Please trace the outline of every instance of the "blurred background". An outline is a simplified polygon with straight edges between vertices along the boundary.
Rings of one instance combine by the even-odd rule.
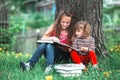
[[[56,5],[54,0],[1,0],[0,5],[1,3],[0,9],[1,13],[0,14],[1,20],[0,25],[1,23],[2,27],[0,27],[0,35],[1,33],[0,40],[0,47],[4,47],[7,49],[12,50],[16,52],[31,53],[33,53],[37,47],[38,43],[37,45],[36,41],[39,40],[46,30],[54,20]],[[115,51],[120,53],[120,14],[120,0],[103,0],[103,10],[102,15],[103,23],[102,21],[103,27],[103,31],[105,43],[109,51]]]

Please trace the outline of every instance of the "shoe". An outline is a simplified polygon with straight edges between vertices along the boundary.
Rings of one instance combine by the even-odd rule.
[[[20,68],[24,71],[29,71],[31,68],[30,62],[25,63],[27,62],[20,62],[19,65],[20,63]]]
[[[52,73],[53,71],[53,67],[54,66],[51,65],[47,66],[45,70],[45,74],[47,74],[47,75]]]
[[[82,70],[85,72],[89,71],[88,70],[86,67]]]
[[[98,65],[96,64],[92,66],[94,67],[92,68],[97,69],[98,67]]]
[[[82,68],[84,72],[87,72],[88,69],[86,67],[83,63],[78,64],[81,65]]]
[[[96,63],[94,66],[93,64],[93,68],[96,70],[98,70],[102,71],[103,69],[98,67],[98,65]]]

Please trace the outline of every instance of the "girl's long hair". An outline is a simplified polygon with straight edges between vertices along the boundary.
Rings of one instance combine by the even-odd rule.
[[[54,29],[56,33],[56,37],[58,37],[59,38],[61,30],[61,21],[63,16],[65,15],[69,17],[71,17],[71,22],[67,30],[68,30],[68,43],[71,44],[71,41],[73,33],[73,26],[75,22],[75,20],[73,18],[73,14],[74,13],[70,12],[70,10],[64,10],[60,12],[54,23],[55,27],[55,29]]]

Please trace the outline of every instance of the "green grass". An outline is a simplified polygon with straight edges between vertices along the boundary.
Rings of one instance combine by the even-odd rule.
[[[19,67],[19,62],[22,61],[26,61],[32,56],[28,54],[17,53],[11,52],[7,52],[1,51],[0,54],[0,80],[45,80],[44,67],[44,58],[43,58],[36,64],[35,68],[29,71],[23,72]],[[116,53],[112,53],[110,58],[103,59],[101,58],[98,59],[99,63],[99,66],[104,69],[103,71],[95,70],[93,69],[91,65],[88,66],[88,70],[87,72],[83,72],[83,74],[78,77],[64,77],[60,76],[60,74],[55,73],[51,74],[53,75],[53,80],[119,80],[120,78],[120,55]]]

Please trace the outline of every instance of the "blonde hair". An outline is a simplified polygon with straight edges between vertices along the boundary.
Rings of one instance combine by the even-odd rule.
[[[89,23],[85,21],[79,21],[75,24],[75,28],[74,32],[75,30],[74,35],[75,35],[76,30],[82,29],[83,31],[83,37],[87,38],[88,37],[91,35],[91,27]]]

